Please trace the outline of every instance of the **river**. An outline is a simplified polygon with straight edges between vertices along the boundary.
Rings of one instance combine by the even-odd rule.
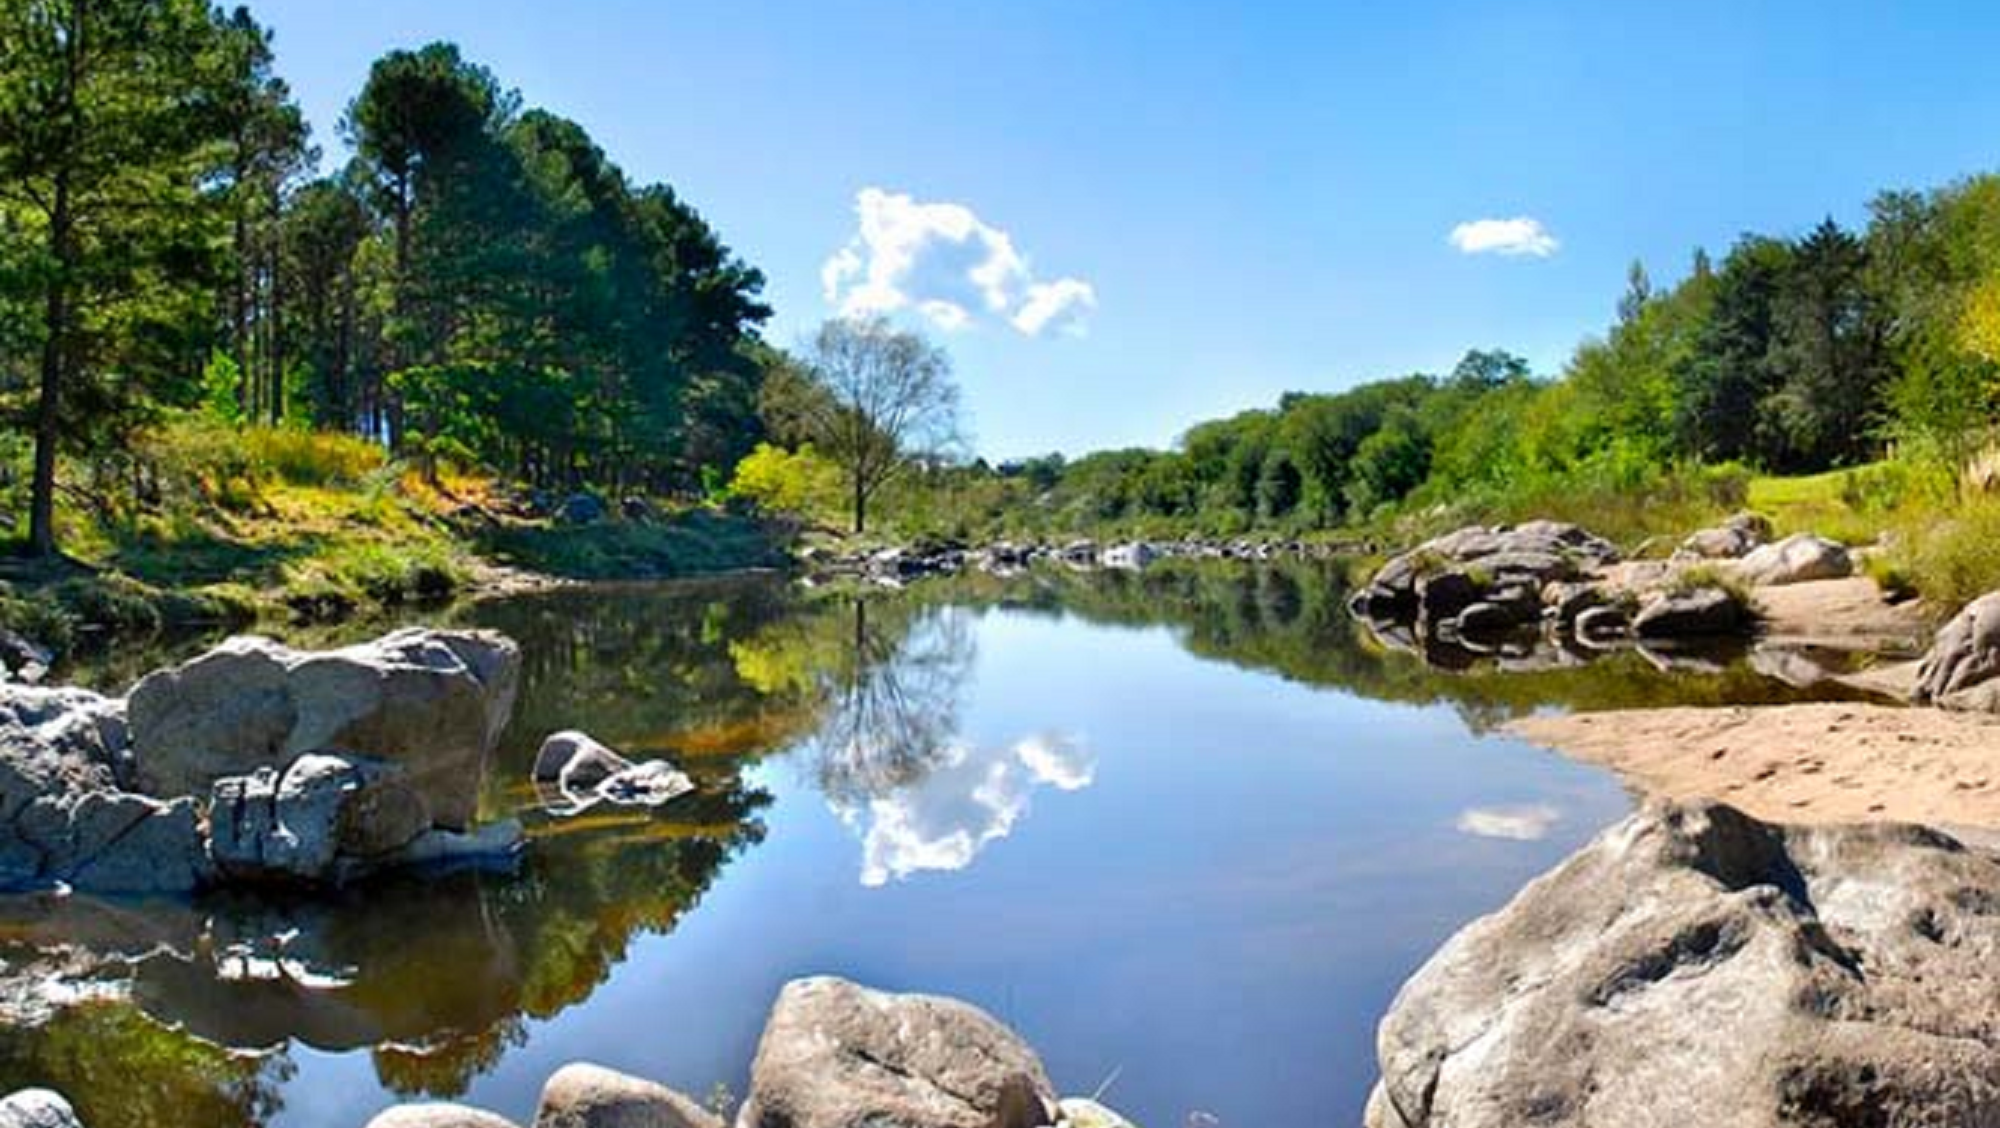
[[[260,1124],[276,1128],[356,1128],[384,1104],[424,1096],[469,1101],[527,1122],[543,1079],[565,1061],[588,1059],[718,1099],[742,1095],[765,1010],[788,977],[831,972],[884,988],[955,994],[985,1007],[1036,1045],[1063,1092],[1095,1093],[1150,1128],[1291,1128],[1356,1123],[1374,1072],[1373,1029],[1402,981],[1446,938],[1629,809],[1630,798],[1610,776],[1492,733],[1497,722],[1535,709],[1789,700],[1803,695],[1735,661],[1663,669],[1633,653],[1601,661],[1472,658],[1445,670],[1370,640],[1343,614],[1339,568],[1301,563],[1270,567],[1163,565],[1142,574],[1057,572],[927,583],[903,593],[814,594],[777,577],[556,592],[413,616],[502,629],[524,645],[523,695],[484,804],[491,815],[523,813],[532,838],[520,871],[376,884],[328,897],[137,904],[21,897],[0,906],[0,1084],[57,1086],[95,1128]],[[542,735],[579,727],[633,756],[668,756],[691,770],[701,791],[653,815],[547,815],[523,777]],[[71,675],[112,689],[202,641],[86,662]]]

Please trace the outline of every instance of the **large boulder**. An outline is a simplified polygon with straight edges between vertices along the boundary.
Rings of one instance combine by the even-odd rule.
[[[497,1114],[468,1106],[446,1103],[416,1103],[396,1106],[383,1111],[368,1121],[365,1128],[520,1128],[515,1123]]]
[[[694,1100],[665,1086],[588,1063],[572,1063],[561,1068],[546,1081],[532,1128],[724,1128],[723,1121]]]
[[[965,1003],[940,997],[880,993],[834,977],[794,980],[783,989],[763,1033],[753,1067],[750,1092],[737,1121],[738,1128],[1039,1128],[1056,1120],[1056,1097],[1038,1057],[1020,1038],[984,1012]]]
[[[1365,1116],[1371,1128],[1674,1124],[1718,1126],[1984,1124],[2000,1123],[2000,997],[1993,971],[2000,952],[2000,861],[1927,829],[1881,824],[1810,828],[1768,826],[1720,804],[1659,805],[1640,810],[1523,890],[1508,906],[1460,931],[1402,988],[1378,1032],[1381,1081]]]
[[[1759,586],[1774,586],[1849,577],[1854,571],[1854,562],[1848,550],[1837,542],[1809,533],[1800,533],[1776,542],[1756,548],[1736,562],[1734,569],[1742,581]]]
[[[2000,684],[1994,680],[2000,673],[2000,591],[1982,596],[1970,603],[1941,630],[1918,667],[1915,701],[1983,711],[2000,711]]]
[[[128,703],[135,789],[160,797],[207,793],[216,780],[289,764],[301,754],[333,750],[399,764],[408,787],[421,794],[438,825],[463,830],[472,820],[491,754],[511,713],[518,682],[519,651],[512,641],[491,632],[412,629],[392,633],[374,642],[327,652],[303,652],[255,636],[232,639],[183,666],[154,673],[135,686]]]
[[[16,1091],[0,1099],[0,1128],[84,1128],[73,1108],[65,1098],[50,1089],[31,1088]]]
[[[129,739],[124,702],[78,688],[45,688],[0,682],[0,820],[11,819],[27,802],[54,793],[117,787],[121,768],[129,766]]]

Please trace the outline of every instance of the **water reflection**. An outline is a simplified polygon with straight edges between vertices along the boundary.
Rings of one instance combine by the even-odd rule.
[[[1306,809],[1281,779],[1216,762],[1212,752],[1267,740],[1320,770],[1314,737],[1261,712],[1216,735],[1189,699],[1187,733],[1215,740],[1171,779],[1156,756],[1140,771],[1100,772],[1092,738],[1111,731],[1103,755],[1151,756],[1181,736],[1147,710],[1154,687],[1118,683],[1127,640],[1108,631],[1073,632],[1122,662],[1072,667],[1075,692],[1111,708],[1065,725],[1033,691],[1009,699],[1001,719],[968,717],[986,616],[1145,628],[1199,658],[1371,700],[1449,706],[1475,730],[1548,705],[1587,708],[1801,699],[1827,693],[1796,671],[1737,662],[1663,673],[1637,654],[1529,669],[1497,655],[1442,667],[1371,638],[1346,616],[1340,568],[1304,563],[1258,568],[1167,565],[1135,573],[1036,573],[1009,581],[973,576],[893,594],[811,596],[779,579],[562,592],[464,608],[461,621],[506,631],[524,644],[523,693],[484,804],[491,813],[528,812],[534,842],[518,874],[464,873],[424,884],[377,884],[345,896],[288,901],[241,897],[178,906],[25,899],[0,904],[0,1086],[53,1085],[71,1094],[93,1128],[267,1123],[284,1115],[304,1047],[364,1059],[381,1091],[453,1098],[516,1055],[537,1025],[606,993],[643,935],[672,933],[766,834],[765,758],[789,757],[781,770],[812,785],[804,810],[832,809],[836,847],[813,855],[846,888],[962,871],[955,880],[908,880],[908,898],[1000,880],[999,890],[1046,886],[1067,857],[1130,835],[1135,868],[1122,879],[1173,903],[1197,859],[1170,860],[1185,824],[1135,831],[1153,812],[1218,811],[1243,822],[1235,839],[1273,828],[1375,824],[1435,789],[1429,780],[1385,804],[1371,798],[1402,765],[1371,765]],[[566,820],[539,819],[524,775],[542,735],[577,727],[636,757],[671,757],[691,772],[699,791],[659,812],[591,811]],[[1591,822],[1577,801],[1485,805],[1499,789],[1465,792],[1425,817],[1428,828],[1553,847]],[[1345,891],[1378,869],[1397,882],[1407,861],[1379,844],[1353,859],[1308,850],[1284,870]],[[1031,840],[1037,796],[1099,810],[1069,827],[1085,838]],[[174,655],[156,653],[97,668],[94,680],[105,686]],[[1185,923],[1153,931],[1128,955],[1148,967],[1174,950],[1154,942]],[[810,933],[780,909],[755,917],[754,927]],[[947,911],[900,924],[911,932],[951,919]],[[1161,789],[1112,802],[1121,783]],[[1116,983],[1062,983],[1062,991],[1110,990]],[[1032,880],[993,872],[1042,863]],[[1275,680],[1242,691],[1261,707]],[[1451,725],[1452,754],[1467,754],[1461,729]],[[1216,809],[1195,806],[1221,791],[1233,801]],[[1203,951],[1188,966],[1227,966]],[[968,950],[1004,937],[964,937]]]
[[[1476,837],[1525,842],[1543,840],[1561,819],[1561,814],[1555,807],[1545,804],[1531,804],[1521,806],[1469,808],[1461,813],[1455,823],[1456,828],[1463,833]]]
[[[838,816],[862,837],[861,882],[868,886],[879,886],[921,871],[957,871],[969,866],[984,847],[1009,835],[1029,807],[1031,794],[1043,785],[1067,792],[1079,791],[1092,783],[1096,766],[1078,740],[1062,733],[1035,734],[1009,746],[983,749],[956,742],[945,747],[922,778],[867,797],[864,802],[830,799]]]

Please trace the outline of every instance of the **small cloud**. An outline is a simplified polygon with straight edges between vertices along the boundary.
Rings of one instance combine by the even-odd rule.
[[[1515,841],[1538,841],[1544,838],[1561,817],[1557,809],[1549,805],[1538,804],[1512,807],[1473,808],[1460,813],[1455,825],[1460,832],[1479,837]]]
[[[821,266],[824,299],[842,316],[886,315],[910,309],[947,332],[970,328],[984,315],[1033,338],[1051,331],[1080,336],[1084,317],[1097,306],[1094,287],[1078,277],[1039,280],[1009,233],[983,221],[969,206],[952,202],[922,202],[907,194],[870,187],[856,195],[858,231]]]
[[[1448,236],[1450,244],[1464,254],[1492,254],[1545,258],[1555,254],[1561,243],[1536,219],[1523,216],[1511,218],[1487,218],[1457,224]]]

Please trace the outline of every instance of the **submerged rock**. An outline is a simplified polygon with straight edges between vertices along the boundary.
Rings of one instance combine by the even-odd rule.
[[[1377,1043],[1383,1077],[1365,1115],[1370,1128],[1672,1124],[1733,1125],[1990,1124],[2000,1112],[2000,1001],[1992,970],[2000,951],[2000,862],[1930,830],[1892,825],[1790,828],[1760,823],[1724,805],[1653,805],[1615,825],[1499,910],[1458,932],[1403,988],[1381,1026]]]
[[[650,760],[623,770],[603,780],[594,791],[598,797],[618,805],[656,807],[695,790],[695,785],[689,776],[664,760]]]
[[[1742,634],[1754,624],[1754,616],[1742,600],[1728,590],[1718,587],[1701,587],[1685,591],[1660,593],[1643,606],[1632,621],[1632,631],[1637,637],[1656,640],[1725,637]]]
[[[546,1081],[532,1128],[724,1128],[723,1121],[689,1097],[668,1087],[589,1063],[572,1063],[561,1068]]]
[[[1994,681],[2000,674],[2000,591],[1977,598],[1946,624],[1919,665],[1913,698],[1920,703],[1931,703],[1977,711],[2000,712],[2000,685]]]
[[[749,1096],[737,1120],[738,1128],[1039,1128],[1055,1121],[1056,1098],[1039,1058],[1020,1038],[980,1009],[943,997],[879,993],[833,977],[794,980],[783,989],[762,1035],[753,1069]]]
[[[325,652],[301,652],[260,637],[234,638],[186,664],[149,675],[128,698],[135,790],[163,797],[205,793],[219,780],[289,763],[302,754],[335,750],[397,763],[440,825],[461,830],[471,822],[493,749],[511,713],[518,681],[519,653],[514,643],[492,632],[407,629],[361,645]]]
[[[633,767],[630,761],[583,732],[571,730],[553,734],[546,738],[538,752],[531,773],[533,782],[540,784],[555,784],[567,791],[594,787],[605,779]]]

